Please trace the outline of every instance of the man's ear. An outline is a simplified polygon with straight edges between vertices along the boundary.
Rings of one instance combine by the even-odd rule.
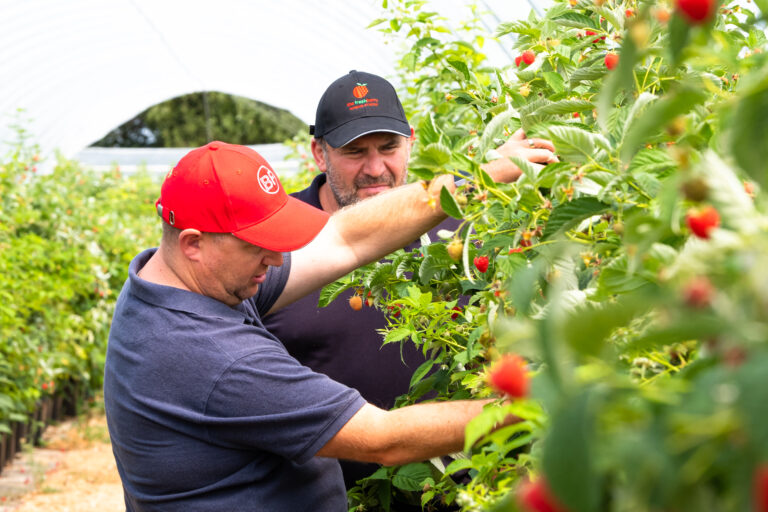
[[[315,161],[318,167],[321,172],[326,172],[326,168],[324,151],[321,144],[318,139],[314,138],[311,141],[311,150]]]
[[[179,250],[187,259],[194,261],[200,261],[201,245],[203,234],[198,230],[189,228],[181,231],[178,238]]]

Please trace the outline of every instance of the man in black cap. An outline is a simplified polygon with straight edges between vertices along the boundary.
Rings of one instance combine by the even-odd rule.
[[[315,125],[311,127],[313,156],[321,172],[308,188],[292,195],[298,199],[330,213],[405,183],[410,153],[415,135],[394,88],[386,79],[370,73],[352,71],[333,82],[324,93],[318,105]],[[382,337],[377,331],[388,325],[384,313],[374,308],[364,307],[359,311],[353,311],[346,300],[354,293],[350,289],[325,308],[318,308],[319,290],[264,318],[264,324],[301,363],[359,391],[367,401],[384,409],[391,409],[397,397],[407,393],[412,374],[426,359],[414,344],[406,344],[402,349],[396,344],[382,346]],[[496,150],[504,157],[519,156],[539,165],[555,160],[552,142],[541,139],[526,139],[521,130]],[[508,158],[500,158],[482,166],[496,181],[511,182],[522,172]],[[356,481],[371,474],[379,466],[341,460],[346,487],[353,487]],[[447,219],[428,234],[434,240],[439,229],[454,231],[460,222],[455,219]],[[417,247],[418,241],[405,249]]]

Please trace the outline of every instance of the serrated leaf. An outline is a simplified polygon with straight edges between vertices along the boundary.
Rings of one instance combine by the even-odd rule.
[[[598,116],[598,122],[601,128],[604,132],[608,132],[608,122],[615,107],[615,98],[618,92],[623,89],[632,89],[634,81],[634,70],[638,55],[637,49],[631,37],[625,38],[619,54],[619,61],[617,67],[608,73],[598,94],[596,105]]]
[[[432,256],[426,256],[422,261],[419,267],[419,282],[423,285],[427,285],[431,280],[440,267]]]
[[[536,112],[537,115],[555,115],[570,114],[574,112],[579,112],[590,111],[594,109],[594,105],[590,102],[585,100],[562,100],[555,102],[553,102],[543,107]]]
[[[480,439],[489,433],[493,428],[504,420],[508,413],[506,408],[494,406],[486,406],[482,412],[468,422],[465,432],[465,440],[464,451],[470,451],[473,445]]]
[[[427,360],[418,367],[412,376],[409,384],[409,388],[413,386],[420,381],[430,372],[436,362],[432,360]]]
[[[521,157],[514,156],[509,158],[523,173],[531,183],[535,184],[537,180],[540,169],[528,160]]]
[[[441,143],[434,142],[429,144],[421,151],[420,156],[422,160],[426,160],[429,164],[437,166],[443,166],[451,160],[451,151],[449,147]]]
[[[553,89],[557,93],[561,93],[565,91],[565,83],[564,79],[561,74],[554,72],[548,71],[542,73],[543,76],[549,87]]]
[[[627,131],[620,147],[622,160],[626,162],[631,160],[633,156],[644,143],[646,139],[671,122],[675,117],[687,113],[695,106],[705,101],[710,96],[705,88],[683,85],[652,104],[644,111],[643,115],[635,119]]]
[[[605,67],[592,66],[580,68],[571,73],[568,78],[572,87],[582,81],[591,82],[600,78],[607,73]]]
[[[433,115],[430,111],[429,115],[424,116],[418,127],[418,138],[421,143],[428,145],[439,141],[440,137],[440,131],[435,124]]]
[[[610,143],[601,134],[595,133],[573,126],[551,126],[547,130],[550,138],[554,143],[557,154],[561,156],[566,160],[581,162],[587,161],[595,157],[598,149],[610,151]]]
[[[469,69],[467,65],[464,61],[456,60],[448,60],[448,64],[455,69],[461,73],[465,81],[470,81],[470,74]]]
[[[399,468],[392,479],[392,484],[399,489],[409,491],[422,491],[424,484],[424,480],[432,477],[432,472],[429,466],[424,463],[411,463]]]
[[[497,257],[495,261],[497,268],[503,272],[507,277],[512,276],[519,270],[526,267],[528,261],[526,257],[519,253],[514,253],[510,255],[501,255]]]
[[[590,29],[599,30],[600,28],[593,18],[577,12],[567,12],[552,19],[561,25],[576,28]]]
[[[602,213],[610,209],[610,205],[604,203],[593,197],[582,197],[559,205],[553,208],[541,238],[545,240],[550,238],[557,233],[567,230],[577,225],[586,218]]]
[[[445,469],[445,474],[449,475],[461,470],[470,469],[474,466],[470,459],[456,459],[451,462]]]
[[[353,283],[345,281],[337,281],[324,286],[320,293],[318,303],[318,307],[325,307],[338,297],[343,292],[348,289],[354,287]]]
[[[451,193],[445,186],[443,186],[440,193],[440,202],[443,212],[452,217],[458,219],[463,219],[463,214],[460,207]]]
[[[398,327],[387,332],[385,336],[384,343],[388,343],[397,342],[402,340],[410,336],[412,332],[411,328],[408,326],[403,327]]]
[[[485,155],[487,151],[494,146],[494,139],[498,137],[502,132],[506,123],[515,117],[519,117],[519,114],[515,108],[510,104],[507,110],[498,114],[486,125],[479,143],[478,151],[480,155]]]

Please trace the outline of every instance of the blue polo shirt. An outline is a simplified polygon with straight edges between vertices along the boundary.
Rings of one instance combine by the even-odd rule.
[[[104,396],[108,425],[128,511],[345,511],[348,505],[338,460],[314,456],[366,402],[358,392],[298,363],[262,324],[259,312],[269,310],[284,288],[290,270],[290,256],[280,268],[272,267],[257,295],[234,308],[196,293],[144,281],[136,275],[156,249],[140,253],[130,264],[129,277],[119,296],[111,328],[105,366]]]

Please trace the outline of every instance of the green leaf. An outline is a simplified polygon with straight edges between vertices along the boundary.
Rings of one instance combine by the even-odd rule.
[[[589,160],[595,158],[597,151],[601,149],[606,151],[610,151],[610,144],[602,135],[595,133],[573,126],[550,126],[547,131],[556,148],[556,152],[566,160],[574,162],[584,162]]]
[[[608,73],[599,92],[597,102],[598,123],[603,131],[607,132],[608,121],[615,107],[615,98],[618,92],[623,89],[631,90],[634,86],[634,69],[637,59],[637,49],[631,37],[626,37],[619,54],[619,62],[617,67]]]
[[[526,177],[531,183],[536,184],[538,176],[540,169],[534,166],[534,164],[527,160],[521,157],[514,156],[509,158],[523,173]]]
[[[679,66],[683,51],[688,42],[690,34],[691,27],[679,14],[675,13],[669,23],[669,28],[668,47],[670,54],[670,64],[673,68]]]
[[[576,86],[580,82],[584,81],[587,82],[591,82],[600,78],[606,74],[606,68],[595,65],[596,66],[585,67],[577,69],[569,75],[568,79],[572,87]]]
[[[586,29],[601,30],[597,23],[593,18],[583,14],[575,12],[567,12],[552,19],[554,21],[561,25],[575,28]]]
[[[441,266],[437,263],[434,257],[427,255],[429,256],[424,257],[419,268],[419,282],[423,285],[428,285],[432,278],[434,277],[435,273],[439,271]]]
[[[461,73],[465,81],[470,81],[470,74],[469,69],[467,65],[464,61],[456,60],[448,60],[448,64]]]
[[[508,413],[506,408],[493,405],[489,405],[484,408],[482,412],[470,420],[466,427],[464,451],[469,452],[474,444],[480,439],[485,436],[497,425],[504,420]]]
[[[375,26],[385,22],[388,21],[388,18],[378,18],[374,20],[365,28],[371,28]]]
[[[480,140],[478,150],[479,154],[484,156],[488,150],[494,146],[494,141],[502,132],[506,123],[512,119],[520,115],[510,104],[507,110],[498,114],[487,124]]]
[[[574,112],[579,112],[590,111],[595,108],[592,102],[584,100],[559,100],[561,101],[553,102],[535,111],[537,115],[554,115],[571,114]]]
[[[601,270],[598,280],[598,285],[600,293],[607,296],[609,295],[625,293],[636,290],[653,283],[647,276],[636,272],[630,272],[628,263],[626,257],[615,260]]]
[[[744,169],[748,174],[765,188],[768,183],[768,130],[766,119],[768,119],[768,72],[764,71],[758,81],[745,90],[737,104],[731,125],[732,129],[730,135],[731,151],[740,167]]]
[[[555,72],[548,71],[542,73],[543,77],[551,89],[552,88],[555,93],[561,93],[565,91],[564,79],[562,75]]]
[[[598,505],[601,494],[601,483],[595,471],[593,458],[595,438],[594,421],[596,414],[595,398],[588,392],[565,400],[560,409],[553,414],[551,426],[542,455],[542,467],[554,494],[574,512],[592,512],[599,509]]]
[[[646,139],[658,132],[658,130],[668,125],[675,117],[687,113],[695,106],[705,101],[709,95],[704,87],[694,87],[690,85],[684,85],[671,92],[666,96],[656,101],[645,110],[642,116],[635,119],[628,129],[621,146],[621,159],[626,162],[630,161],[639,148],[645,143]]]
[[[644,148],[635,155],[630,163],[628,170],[630,174],[638,173],[659,174],[669,170],[675,168],[677,164],[669,155],[666,151],[655,148],[648,149]]]
[[[335,299],[343,292],[348,289],[353,287],[354,283],[340,280],[327,285],[321,290],[318,303],[318,307],[325,307]]]
[[[610,209],[610,206],[593,197],[582,197],[559,205],[553,208],[541,238],[545,240],[560,232],[567,230],[575,226],[586,218],[602,213]]]
[[[410,326],[405,326],[403,327],[398,327],[392,330],[388,331],[385,337],[384,342],[385,344],[400,341],[410,336],[413,331]]]
[[[440,131],[435,124],[434,120],[434,116],[430,111],[429,115],[424,116],[418,127],[418,138],[421,143],[427,145],[438,142],[440,138]]]
[[[411,378],[409,388],[412,387],[426,376],[434,366],[435,362],[434,360],[427,360],[418,367]]]
[[[394,271],[394,267],[392,263],[380,263],[373,268],[370,272],[365,275],[365,279],[363,283],[366,288],[374,288],[383,285]]]
[[[422,491],[424,484],[424,480],[432,477],[432,472],[429,466],[425,463],[418,462],[406,465],[398,469],[392,479],[392,484],[399,489],[407,491]]]
[[[510,255],[499,255],[495,260],[498,269],[507,276],[512,276],[519,270],[526,267],[528,262],[527,258],[523,255],[519,253],[514,253]]]
[[[626,297],[613,303],[585,303],[570,311],[562,326],[561,333],[568,344],[581,354],[598,356],[602,351],[607,339],[616,328],[626,326],[631,319],[645,311],[654,304],[645,296],[639,296]]]
[[[443,166],[451,160],[451,149],[444,144],[435,142],[429,144],[421,151],[420,156],[423,159],[436,166]]]
[[[445,186],[443,186],[440,193],[440,201],[441,207],[444,212],[451,217],[458,219],[463,219],[463,214],[460,207],[451,193]]]
[[[456,459],[451,462],[445,469],[445,474],[449,475],[461,470],[470,469],[474,466],[470,459]]]

